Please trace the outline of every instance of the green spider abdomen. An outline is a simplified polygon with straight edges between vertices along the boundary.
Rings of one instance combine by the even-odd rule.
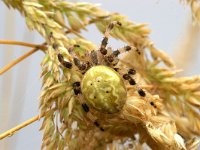
[[[102,112],[111,113],[115,113],[120,111],[124,105],[127,97],[127,93],[125,85],[122,79],[118,73],[112,69],[108,67],[99,65],[101,66],[95,66],[88,70],[85,74],[82,80],[81,85],[81,89],[84,96],[84,97],[89,105]]]

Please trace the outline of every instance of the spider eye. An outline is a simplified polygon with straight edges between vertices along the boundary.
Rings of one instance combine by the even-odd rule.
[[[115,113],[121,110],[125,102],[127,95],[127,93],[126,88],[122,79],[118,73],[114,70],[108,67],[104,66],[95,66],[91,68],[85,73],[85,74],[82,80],[81,85],[82,94],[83,94],[88,104],[96,109],[105,113]],[[87,86],[90,85],[93,84],[93,86]]]

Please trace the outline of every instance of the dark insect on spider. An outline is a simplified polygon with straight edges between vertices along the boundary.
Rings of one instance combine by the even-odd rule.
[[[115,21],[108,25],[99,49],[95,51],[87,52],[87,56],[89,56],[89,61],[82,61],[71,51],[73,57],[73,63],[66,61],[62,55],[58,52],[58,59],[62,66],[70,69],[74,69],[81,72],[83,74],[83,78],[79,81],[73,83],[73,87],[75,95],[79,101],[85,113],[90,113],[90,109],[91,107],[98,111],[105,113],[110,114],[116,113],[120,111],[124,105],[127,98],[127,90],[125,84],[126,81],[132,86],[138,86],[133,76],[137,73],[133,68],[127,69],[121,68],[117,66],[119,59],[119,55],[126,52],[133,50],[132,46],[126,46],[114,51],[107,48],[108,40],[110,32],[115,26],[122,26],[121,22]],[[98,121],[98,120],[92,118],[88,118],[94,122],[92,123],[102,131],[104,131],[104,129]],[[136,88],[138,89],[138,93],[141,97],[145,97],[146,95],[145,91],[140,88]],[[78,44],[73,47],[80,47]]]

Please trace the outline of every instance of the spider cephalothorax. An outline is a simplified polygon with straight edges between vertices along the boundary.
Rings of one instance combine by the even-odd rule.
[[[109,24],[108,28],[106,29],[105,36],[102,41],[99,50],[94,50],[90,52],[86,52],[86,57],[84,61],[80,60],[75,54],[71,48],[70,52],[73,57],[73,62],[66,61],[62,55],[62,54],[58,53],[58,59],[61,64],[65,67],[69,69],[73,69],[79,71],[83,74],[81,81],[74,82],[72,86],[74,90],[74,94],[75,94],[83,109],[86,113],[90,113],[90,109],[91,107],[97,111],[109,114],[117,113],[121,110],[124,105],[127,98],[127,92],[125,82],[132,86],[136,86],[138,93],[141,97],[147,96],[143,89],[139,88],[139,87],[133,77],[137,72],[132,68],[121,68],[117,66],[119,61],[119,54],[135,49],[131,46],[126,46],[115,51],[113,51],[107,47],[108,40],[109,34],[112,29],[115,25],[122,25],[117,21],[116,21]],[[94,125],[98,127],[102,132],[104,129],[100,124],[95,117],[89,118],[93,121]],[[75,45],[72,47],[79,47],[79,45]]]

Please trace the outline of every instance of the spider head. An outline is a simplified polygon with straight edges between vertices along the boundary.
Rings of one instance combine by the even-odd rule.
[[[83,94],[88,104],[98,110],[105,113],[115,113],[120,111],[125,103],[127,97],[127,93],[125,85],[122,79],[118,73],[114,70],[106,66],[98,65],[100,66],[95,66],[89,69],[85,74],[82,80],[81,85],[82,94]]]

